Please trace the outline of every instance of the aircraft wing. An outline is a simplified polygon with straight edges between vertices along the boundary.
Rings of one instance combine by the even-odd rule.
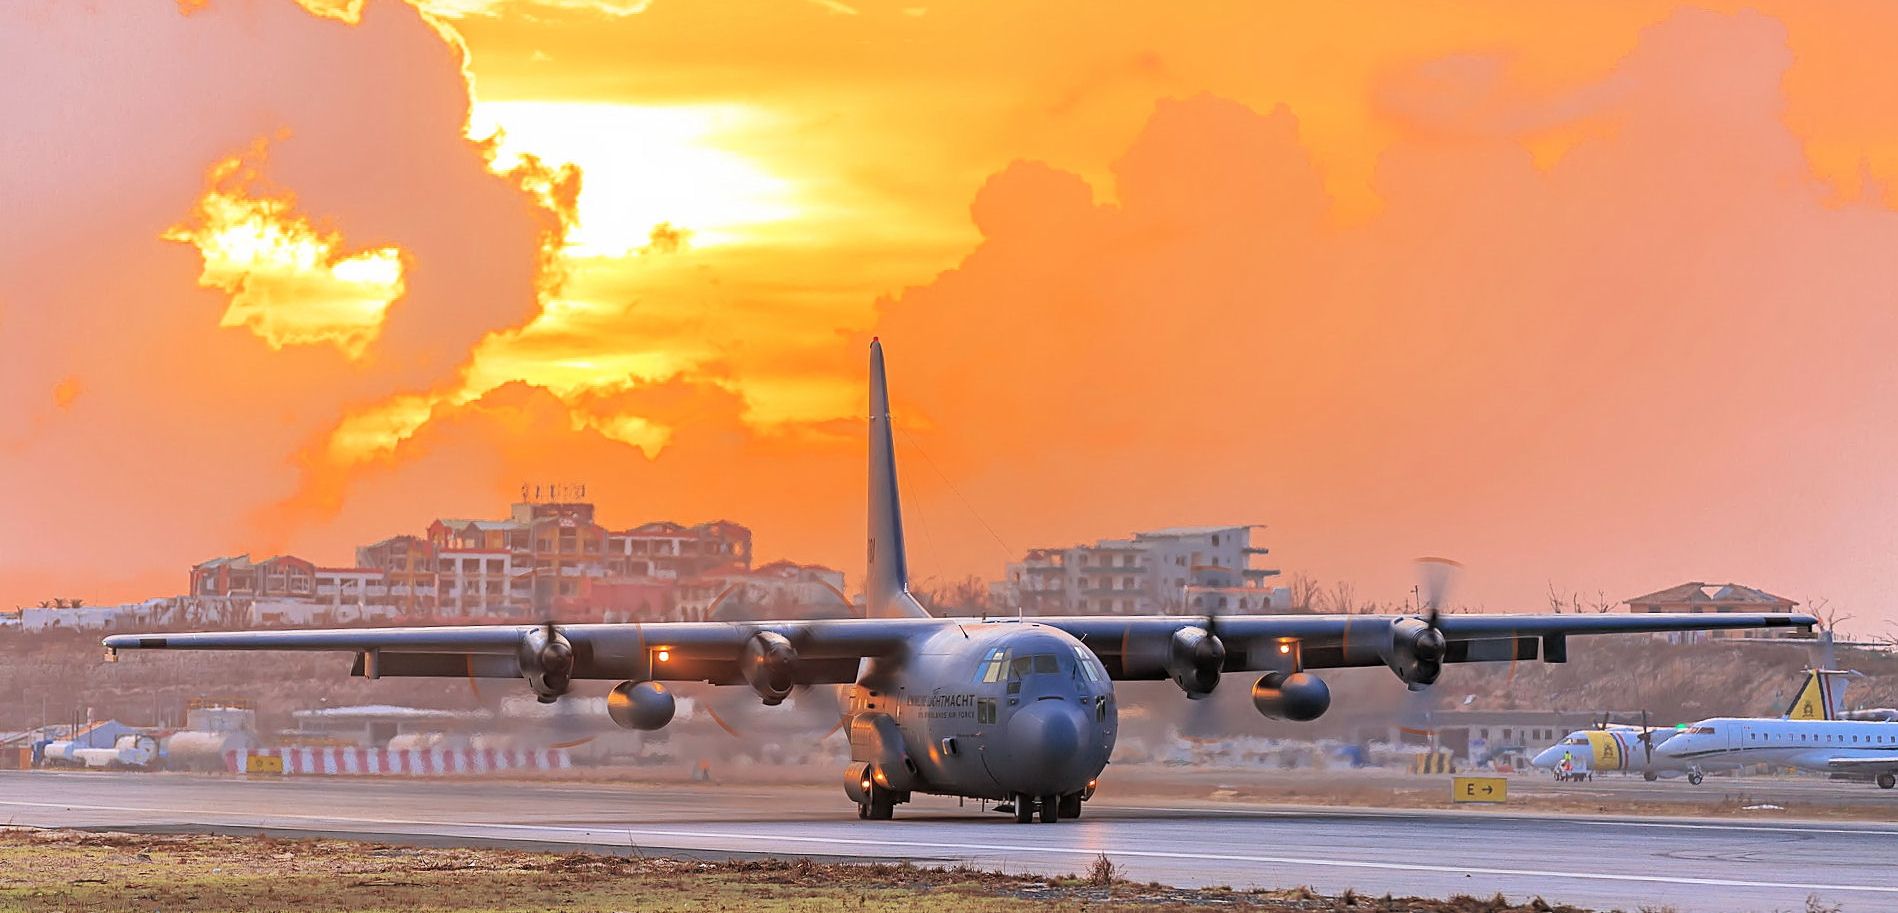
[[[1216,636],[1226,651],[1221,672],[1288,670],[1294,655],[1300,668],[1315,669],[1390,665],[1402,661],[1401,650],[1429,624],[1416,616],[1370,615],[1247,615],[1225,616],[1046,617],[1033,620],[1062,629],[1084,641],[1101,659],[1113,678],[1131,680],[1170,678],[1168,664],[1178,632],[1190,626]],[[1650,613],[1575,615],[1442,615],[1435,624],[1443,639],[1442,663],[1526,660],[1565,661],[1567,635],[1680,632],[1764,628],[1810,628],[1817,619],[1803,614]]]
[[[748,646],[761,632],[781,636],[796,653],[797,684],[838,684],[855,682],[861,658],[891,655],[905,648],[920,625],[941,624],[933,619],[837,619],[817,621],[589,624],[557,626],[556,630],[571,646],[574,679],[693,681],[734,684],[745,681],[741,664]],[[460,626],[110,635],[103,642],[110,651],[146,649],[240,651],[328,651],[356,653],[352,674],[370,677],[413,676],[511,678],[523,675],[523,666],[544,642],[546,628],[536,625]]]

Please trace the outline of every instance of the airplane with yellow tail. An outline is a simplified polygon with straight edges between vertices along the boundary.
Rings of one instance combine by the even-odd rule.
[[[1737,767],[1743,764],[1707,763],[1708,756],[1687,757],[1679,748],[1661,750],[1663,746],[1684,734],[1704,735],[1694,730],[1705,725],[1664,727],[1604,723],[1597,727],[1573,732],[1532,758],[1532,766],[1545,770],[1583,774],[1619,771],[1640,772],[1647,781],[1686,775],[1690,783],[1699,784],[1704,771],[1716,767]],[[1843,703],[1844,683],[1838,680],[1856,673],[1830,669],[1809,669],[1803,684],[1781,717],[1729,722],[1753,724],[1844,721],[1861,722],[1898,721],[1898,710],[1846,711]],[[1888,731],[1877,730],[1845,736],[1868,739],[1862,744],[1871,745],[1872,735],[1898,743],[1898,726]],[[1807,733],[1806,739],[1817,739],[1817,733]]]

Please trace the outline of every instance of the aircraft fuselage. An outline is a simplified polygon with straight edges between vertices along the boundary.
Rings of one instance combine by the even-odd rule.
[[[918,792],[990,799],[1085,797],[1109,760],[1117,733],[1117,713],[1111,681],[1097,658],[1077,638],[1057,629],[1022,621],[948,625],[921,639],[905,656],[871,661],[849,695],[849,729],[853,762],[845,783],[860,803],[867,799],[861,784],[867,779],[897,794]]]

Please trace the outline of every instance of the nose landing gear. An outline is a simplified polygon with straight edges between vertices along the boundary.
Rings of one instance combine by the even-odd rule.
[[[889,790],[872,783],[868,792],[867,801],[859,802],[858,806],[860,819],[869,820],[889,820],[893,818],[893,811],[896,803],[894,794]]]
[[[1693,770],[1688,773],[1687,778],[1688,782],[1692,785],[1698,786],[1703,782],[1704,778],[1703,774],[1698,770]]]
[[[1898,785],[1898,774],[1888,771],[1877,774],[1876,781],[1876,785],[1882,789],[1892,789]]]

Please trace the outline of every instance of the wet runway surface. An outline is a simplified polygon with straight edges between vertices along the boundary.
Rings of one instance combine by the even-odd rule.
[[[889,822],[860,822],[839,788],[726,785],[616,785],[458,780],[227,779],[164,774],[0,772],[0,821],[25,826],[346,836],[423,843],[485,843],[711,857],[762,854],[974,864],[980,867],[1063,874],[1080,871],[1103,852],[1136,880],[1198,886],[1283,887],[1306,884],[1321,890],[1437,896],[1507,894],[1604,909],[1670,906],[1682,911],[1803,910],[1810,895],[1850,911],[1898,910],[1898,822],[1774,822],[1532,815],[1494,810],[1451,812],[1221,805],[1213,802],[1144,803],[1102,795],[1074,823],[1015,825],[1010,817],[948,799],[920,797]]]

